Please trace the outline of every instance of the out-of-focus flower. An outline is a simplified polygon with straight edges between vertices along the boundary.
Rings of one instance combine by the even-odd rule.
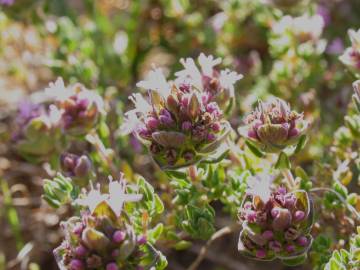
[[[9,6],[14,4],[15,0],[0,0],[0,5],[5,5]]]
[[[339,57],[340,61],[344,64],[350,69],[356,73],[360,73],[360,29],[357,31],[350,29],[348,33],[351,41],[352,46],[346,49],[345,50],[343,54]]]
[[[150,72],[146,80],[140,82],[136,85],[150,90],[148,101],[140,94],[133,94],[130,98],[136,108],[127,112],[125,121],[120,129],[123,134],[135,133],[141,141],[147,145],[155,161],[164,169],[184,167],[195,163],[207,157],[220,149],[221,144],[231,129],[229,123],[223,119],[223,113],[216,102],[212,100],[213,95],[202,87],[203,77],[195,65],[192,59],[186,59],[187,68],[178,75],[183,79],[173,83],[168,82],[160,69],[156,68]],[[203,74],[213,73],[212,68],[220,59],[200,57],[203,67]],[[231,81],[235,80],[235,75],[228,71],[222,71],[226,73],[219,81],[224,80],[225,77],[229,77],[229,81],[224,81],[223,85],[229,85]],[[194,69],[194,76],[190,80],[190,69]]]
[[[142,196],[141,194],[126,194],[126,189],[127,185],[121,173],[120,181],[110,181],[109,185],[109,189],[108,193],[101,193],[100,187],[96,188],[97,189],[92,188],[92,190],[82,198],[78,199],[76,202],[78,204],[89,208],[91,214],[96,215],[98,212],[103,213],[99,209],[105,208],[113,213],[118,218],[121,214],[122,209],[125,202],[135,202],[141,200]]]
[[[63,144],[60,125],[61,113],[54,105],[50,105],[49,108],[41,104],[35,104],[28,102],[23,102],[19,104],[19,111],[16,120],[16,129],[13,135],[14,148],[19,154],[28,159],[35,162],[45,159],[60,150]]]
[[[290,33],[296,41],[300,44],[307,42],[314,42],[314,43],[318,41],[323,31],[324,26],[324,22],[322,16],[318,15],[309,16],[307,13],[299,17],[284,16],[280,21],[273,25],[272,29],[274,34],[285,37],[284,35]]]
[[[176,83],[178,86],[189,83],[200,90],[209,94],[209,99],[218,103],[221,109],[228,110],[232,104],[234,96],[234,84],[244,76],[228,69],[220,70],[215,67],[221,63],[222,59],[218,58],[214,59],[213,55],[206,56],[205,54],[201,53],[197,60],[200,66],[200,70],[197,66],[192,58],[181,59],[180,61],[185,68],[175,74],[177,76]]]
[[[326,50],[328,52],[326,53],[338,55],[342,53],[344,49],[344,45],[341,39],[342,38],[335,38],[328,46]]]
[[[81,84],[77,84],[67,87],[66,88],[62,79],[59,77],[55,83],[51,83],[45,91],[50,97],[55,99],[56,104],[61,111],[63,128],[67,134],[77,136],[86,134],[90,130],[95,127],[99,120],[101,113],[104,113],[104,106],[102,98],[96,92],[88,90]]]
[[[291,110],[289,105],[283,100],[277,98],[265,103],[260,101],[258,107],[249,115],[245,119],[246,126],[239,128],[240,134],[256,144],[261,150],[266,152],[275,153],[280,151],[288,146],[297,144],[302,135],[307,131],[308,123],[303,119],[303,115]]]
[[[272,191],[268,196],[262,198],[257,194],[247,195],[241,207],[239,214],[240,219],[243,228],[240,234],[239,245],[239,251],[250,257],[262,260],[271,260],[278,258],[282,260],[287,264],[297,264],[301,263],[305,260],[307,250],[311,247],[312,239],[310,232],[313,222],[313,211],[311,203],[307,194],[305,191],[299,191],[289,192],[283,187],[279,187],[276,191]]]

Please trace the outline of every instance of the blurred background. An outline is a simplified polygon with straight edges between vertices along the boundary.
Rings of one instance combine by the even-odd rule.
[[[352,91],[351,85],[355,78],[340,61],[339,57],[350,44],[347,32],[350,28],[357,30],[360,26],[360,0],[294,0],[290,1],[234,0],[219,1],[205,0],[61,0],[54,1],[33,0],[0,0],[0,221],[0,269],[57,269],[51,250],[59,245],[62,236],[59,227],[60,221],[70,216],[70,210],[65,208],[54,211],[41,199],[42,189],[42,179],[48,177],[48,164],[34,165],[23,160],[12,151],[10,142],[14,124],[14,116],[19,102],[36,96],[51,82],[62,76],[67,83],[81,82],[90,89],[97,89],[109,103],[114,102],[119,116],[130,106],[127,96],[137,90],[135,84],[146,75],[153,64],[160,67],[169,75],[181,68],[179,59],[186,57],[197,58],[201,52],[223,58],[222,65],[243,74],[244,78],[236,86],[236,105],[231,117],[231,123],[235,129],[241,124],[245,113],[261,98],[276,95],[288,101],[312,121],[311,140],[306,151],[295,161],[316,174],[320,161],[329,162],[333,159],[329,151],[347,110]],[[153,164],[135,138],[118,138],[119,149],[117,154],[122,160],[122,170],[139,173],[148,179],[162,195],[166,206],[172,201],[166,193],[165,177]],[[283,269],[278,263],[255,263],[240,256],[236,250],[238,235],[230,235],[216,243],[210,251],[200,269],[264,269],[268,267]],[[295,33],[275,32],[275,26],[285,15],[300,16],[304,14],[321,15],[324,23],[321,36],[307,47],[291,43],[287,37]],[[196,256],[203,242],[198,240],[189,250],[162,249],[168,257],[169,269],[180,270],[186,268]],[[218,228],[227,224],[231,221],[227,215],[219,213],[216,220]],[[213,206],[217,210],[222,208],[220,203]],[[319,25],[309,25],[309,29],[316,29]],[[314,269],[308,265],[297,269]],[[328,249],[325,242],[323,248]]]

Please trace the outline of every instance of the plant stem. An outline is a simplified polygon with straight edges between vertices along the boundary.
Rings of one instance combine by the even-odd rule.
[[[330,188],[318,187],[320,188],[314,188],[310,189],[310,192],[316,192],[320,191],[327,192],[331,192],[337,196],[339,200],[343,203],[352,214],[356,217],[357,221],[360,221],[360,215],[358,211],[351,205],[336,191]]]
[[[205,257],[208,250],[213,242],[218,239],[237,230],[241,226],[237,223],[234,223],[234,224],[224,227],[213,234],[211,237],[201,249],[197,257],[193,263],[186,269],[189,270],[196,270],[199,266],[202,261]]]
[[[290,170],[288,169],[285,169],[281,170],[281,171],[283,175],[287,181],[288,186],[290,190],[292,190],[296,187],[296,183],[294,178]]]

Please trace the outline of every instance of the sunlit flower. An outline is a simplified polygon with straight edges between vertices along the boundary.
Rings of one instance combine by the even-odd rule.
[[[138,201],[142,199],[142,194],[126,194],[126,189],[127,185],[124,179],[122,179],[123,175],[119,181],[110,181],[109,186],[109,193],[103,193],[100,191],[100,187],[92,188],[89,193],[85,195],[85,197],[78,199],[77,202],[78,204],[89,208],[90,212],[94,213],[98,206],[103,203],[107,204],[116,216],[119,217],[121,214],[122,209],[125,202],[134,202]]]
[[[50,83],[48,88],[44,89],[46,93],[51,99],[55,100],[56,106],[61,110],[61,114],[63,127],[67,134],[76,136],[85,134],[97,125],[101,114],[105,114],[103,98],[94,91],[87,90],[83,85],[77,84],[67,87],[66,88],[62,78],[58,78],[55,83]]]
[[[268,175],[270,174],[263,174],[254,176],[249,178],[247,182],[248,185],[247,194],[254,196],[258,196],[265,203],[268,201],[271,195],[271,190],[272,178]]]
[[[136,107],[125,114],[124,124],[119,129],[122,134],[134,133],[149,149],[155,161],[163,168],[178,168],[191,165],[207,157],[222,148],[220,147],[230,130],[230,126],[223,118],[223,112],[210,92],[198,87],[194,84],[201,82],[203,78],[192,59],[181,60],[186,67],[182,72],[182,82],[167,82],[159,68],[151,71],[147,81],[136,84],[148,90],[148,100],[140,94],[134,94],[129,97]],[[233,84],[240,76],[235,73],[225,69],[220,76],[220,81],[228,87],[228,91],[233,92]],[[201,55],[202,70],[207,73],[221,60]],[[198,74],[200,81],[194,81],[188,72],[194,68],[195,78]]]
[[[170,95],[171,91],[171,88],[164,75],[160,68],[156,68],[154,67],[152,71],[149,72],[146,78],[146,80],[138,82],[135,86],[143,88],[147,90],[156,91],[161,97],[166,98]]]
[[[260,101],[258,107],[250,114],[246,117],[245,122],[246,126],[239,129],[240,134],[257,144],[264,152],[276,152],[280,151],[288,146],[297,144],[300,138],[306,131],[308,127],[307,122],[303,119],[303,115],[291,110],[289,105],[284,101],[280,99],[274,99],[264,103]]]
[[[200,67],[199,69],[192,58],[181,59],[180,61],[184,67],[184,69],[175,73],[176,77],[175,83],[179,86],[189,84],[199,90],[209,94],[209,99],[217,102],[222,109],[227,109],[232,103],[234,96],[234,84],[244,76],[228,69],[222,70],[217,69],[216,66],[220,64],[222,60],[220,57],[215,59],[212,55],[206,56],[205,54],[201,53],[197,59]]]
[[[268,187],[269,178],[266,183],[258,181],[253,194],[248,194],[241,207],[239,213],[240,220],[243,229],[240,234],[239,243],[238,247],[240,252],[259,260],[272,260],[276,258],[283,260],[292,259],[298,256],[300,260],[311,246],[312,238],[310,232],[313,222],[313,209],[307,193],[303,191],[288,192],[285,187],[281,187],[274,191],[268,192],[268,188],[264,191],[260,183]],[[259,195],[265,195],[262,200]],[[298,263],[302,263],[301,259]]]

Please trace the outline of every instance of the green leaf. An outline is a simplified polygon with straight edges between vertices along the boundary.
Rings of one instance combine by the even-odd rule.
[[[291,169],[291,165],[290,161],[288,157],[284,152],[280,152],[278,159],[275,165],[275,168],[278,169]]]
[[[191,248],[192,243],[189,241],[182,240],[180,241],[174,245],[174,248],[177,250],[184,250],[189,248],[190,246]]]
[[[305,145],[307,140],[307,136],[306,135],[302,135],[299,139],[298,143],[294,151],[295,154],[299,152],[303,149]]]
[[[247,146],[251,151],[254,155],[260,158],[264,157],[266,155],[256,147],[253,143],[248,140],[246,140],[245,143]]]
[[[287,265],[288,266],[295,266],[299,265],[304,264],[307,258],[307,254],[303,254],[296,257],[292,257],[291,259],[282,259],[283,264]]]

